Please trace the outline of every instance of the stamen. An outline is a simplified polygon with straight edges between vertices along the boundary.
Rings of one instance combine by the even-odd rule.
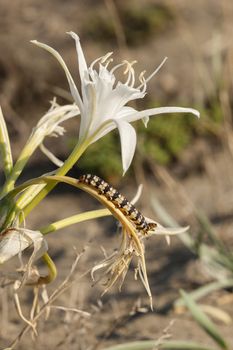
[[[126,60],[122,61],[126,64],[126,67],[124,71],[123,72],[124,75],[128,74],[127,81],[126,79],[125,85],[129,86],[127,85],[129,84],[131,77],[131,75],[130,62],[129,62]]]
[[[94,66],[97,62],[102,61],[100,60],[104,57],[102,56],[98,58],[93,61],[90,66],[90,68],[92,71]]]
[[[145,78],[144,77],[144,76],[146,72],[145,70],[141,72],[139,76],[139,80],[141,83],[140,88],[142,87],[141,93],[145,93],[146,91],[147,86],[147,82]]]
[[[133,87],[133,86],[135,82],[135,72],[133,68],[133,65],[138,62],[135,60],[131,62],[125,61],[127,65],[126,67],[126,71],[125,69],[124,74],[127,74],[128,72],[128,77],[126,82],[124,83],[128,86]]]
[[[53,110],[57,107],[58,107],[58,105],[56,97],[55,97],[50,101],[51,105],[48,111],[49,112]]]
[[[142,83],[144,83],[145,79],[144,76],[146,72],[146,70],[145,70],[141,72],[139,76],[139,81]]]
[[[158,70],[159,71],[166,61],[168,57],[165,57],[161,63],[152,73],[145,81],[146,84],[149,80],[151,80],[154,75],[157,74]],[[142,84],[138,87],[138,89],[142,89],[140,88],[142,87],[144,83]]]
[[[123,61],[123,62],[126,66],[125,70],[123,72],[124,76],[125,75],[129,72],[130,62],[126,60]]]
[[[113,74],[115,71],[116,70],[120,67],[121,67],[127,63],[124,61],[123,62],[117,65],[111,69],[110,74]]]
[[[111,58],[107,60],[105,64],[105,65],[106,70],[108,66],[112,61],[113,63],[113,58]]]
[[[102,63],[104,63],[113,53],[114,52],[110,52],[108,53],[104,56],[102,57],[101,62]]]
[[[111,56],[113,52],[111,52],[107,53],[107,54],[96,59],[91,63],[90,68],[91,69],[93,69],[94,65],[98,62],[100,61],[100,63],[103,63]]]
[[[132,76],[132,81],[130,86],[133,87],[135,83],[135,72],[133,66],[133,65],[137,63],[137,62],[135,59],[134,62],[133,60],[131,64]]]

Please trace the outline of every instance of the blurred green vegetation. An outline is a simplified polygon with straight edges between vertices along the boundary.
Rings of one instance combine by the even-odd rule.
[[[192,131],[193,117],[185,115],[171,115],[165,116],[151,117],[146,129],[143,124],[140,124],[138,128],[139,136],[139,147],[141,154],[143,158],[148,158],[148,157],[157,162],[164,165],[169,163],[173,158],[178,156],[181,151],[187,146],[190,141],[192,137]]]
[[[188,114],[160,115],[151,118],[146,129],[141,121],[133,124],[137,131],[137,146],[138,150],[136,154],[135,162],[139,159],[144,160],[151,160],[163,165],[167,165],[173,161],[176,161],[181,156],[184,149],[190,146],[193,140],[197,137],[202,137],[209,138],[213,141],[221,136],[221,129],[223,118],[220,104],[217,99],[207,104],[205,108],[194,106],[201,112],[201,117],[198,121],[194,116]],[[106,178],[111,177],[118,177],[122,175],[121,152],[118,130],[115,130],[89,147],[84,156],[80,159],[79,166],[87,172],[93,172]],[[147,108],[155,107],[156,103],[150,102]],[[72,140],[72,146],[74,145],[77,140]]]
[[[89,172],[108,177],[114,174],[118,177],[122,174],[121,152],[120,147],[119,136],[117,131],[113,131],[90,146],[86,151],[84,155],[79,162],[79,168],[84,169],[87,173]],[[71,144],[72,148],[76,143],[78,139],[72,139]]]
[[[147,41],[158,33],[160,34],[166,30],[173,23],[174,17],[169,7],[165,4],[161,2],[160,4],[152,4],[140,6],[135,6],[135,4],[124,2],[122,6],[118,5],[117,9],[121,24],[124,29],[124,31],[127,46],[134,46],[141,45],[141,43]],[[106,13],[102,11],[96,13],[92,15],[87,22],[88,24],[85,30],[86,34],[91,38],[100,42],[109,42],[117,44],[116,36],[116,32],[112,18],[106,15]]]

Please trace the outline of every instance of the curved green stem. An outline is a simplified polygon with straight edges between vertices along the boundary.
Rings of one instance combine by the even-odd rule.
[[[93,219],[107,216],[112,215],[110,211],[107,209],[100,209],[98,210],[88,211],[80,214],[74,215],[70,217],[57,221],[47,226],[40,229],[40,232],[45,235],[71,225],[79,223],[85,221]]]
[[[49,275],[48,275],[44,277],[40,277],[39,282],[39,284],[47,284],[52,282],[57,276],[57,270],[55,265],[53,261],[48,254],[49,253],[45,253],[42,257],[47,266],[49,271]]]

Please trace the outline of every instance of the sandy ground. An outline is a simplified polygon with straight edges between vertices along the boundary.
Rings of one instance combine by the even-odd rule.
[[[77,252],[84,252],[77,266],[75,276],[76,282],[57,299],[55,305],[79,309],[91,313],[88,317],[76,312],[66,312],[52,308],[48,320],[43,317],[38,322],[38,337],[32,337],[30,333],[23,337],[16,349],[43,349],[103,349],[109,345],[138,340],[157,339],[165,335],[174,340],[191,340],[213,346],[212,341],[199,327],[187,312],[178,315],[172,308],[173,301],[178,297],[180,288],[190,291],[207,282],[209,278],[203,267],[178,238],[174,238],[169,248],[161,237],[146,241],[146,256],[148,275],[154,300],[154,312],[150,311],[146,293],[140,281],[134,281],[133,263],[120,293],[116,287],[101,298],[104,287],[100,282],[92,286],[90,274],[80,277],[103,257],[103,249],[110,253],[119,246],[116,221],[109,218],[77,225],[48,236],[49,251],[57,265],[59,273],[57,280],[48,287],[49,296],[68,275]],[[100,45],[86,36],[87,21],[98,10],[106,11],[103,2],[85,1],[72,1],[66,2],[55,0],[49,2],[29,0],[11,2],[2,0],[0,4],[0,41],[2,54],[0,58],[0,82],[1,104],[9,124],[14,146],[14,155],[18,153],[36,119],[48,106],[47,102],[57,91],[57,85],[67,89],[65,78],[58,74],[59,68],[46,54],[31,46],[28,40],[35,39],[53,44],[64,53],[65,59],[75,69],[75,54],[72,41],[63,34],[70,29],[80,34],[89,60],[110,50],[110,45],[104,43]],[[169,56],[168,66],[150,85],[150,92],[159,99],[167,95],[169,100],[186,101],[201,101],[207,92],[212,90],[215,79],[211,65],[213,53],[222,55],[230,45],[232,26],[233,7],[228,0],[220,3],[214,0],[189,2],[178,0],[175,5],[171,0],[166,2],[177,16],[175,24],[145,44],[130,49],[130,57],[139,61],[139,69],[143,70],[145,66],[151,71],[165,56]],[[121,191],[131,199],[139,182],[143,182],[145,187],[139,206],[145,215],[154,216],[150,203],[152,193],[180,225],[191,225],[191,234],[196,235],[198,227],[192,220],[192,213],[187,204],[187,200],[210,218],[217,232],[229,246],[233,246],[232,236],[233,220],[232,207],[233,203],[232,154],[223,146],[214,147],[207,141],[191,145],[182,155],[179,164],[171,167],[171,175],[178,180],[178,188],[165,177],[161,169],[155,168],[155,176],[138,176],[137,182],[125,178]],[[47,198],[27,220],[27,226],[35,230],[49,223],[87,209],[99,208],[100,205],[83,193],[62,187]],[[4,348],[17,336],[25,324],[16,313],[11,289],[1,288],[0,348]],[[213,293],[201,302],[218,306],[233,316],[233,302],[222,305],[220,301],[230,294],[227,290]],[[33,292],[31,288],[20,291],[20,298],[25,316],[29,315]],[[217,328],[233,348],[232,324],[226,325],[217,320]],[[28,171],[28,176],[36,176],[41,156],[37,155]],[[1,266],[1,273],[9,271],[12,265]],[[63,143],[56,145],[60,152],[65,152]],[[125,55],[123,49],[116,56],[120,58]],[[185,193],[180,196],[180,186]],[[186,175],[180,180],[182,171]],[[146,0],[145,5],[154,2]],[[67,129],[74,129],[72,124]]]
[[[48,288],[49,295],[65,279],[69,272],[77,252],[85,251],[77,267],[75,277],[77,281],[57,299],[54,305],[75,308],[91,313],[90,317],[81,316],[75,313],[52,309],[48,320],[41,319],[38,326],[39,335],[33,343],[34,348],[41,349],[45,346],[49,348],[92,349],[102,349],[107,345],[143,339],[157,339],[165,334],[163,330],[167,329],[167,335],[174,340],[191,340],[205,344],[212,345],[210,338],[200,329],[187,312],[178,315],[172,308],[173,301],[178,298],[180,288],[189,291],[211,280],[204,267],[189,250],[185,248],[178,238],[173,238],[170,248],[160,237],[150,238],[146,243],[146,259],[149,279],[154,301],[154,312],[150,311],[148,298],[140,281],[135,281],[133,277],[133,263],[120,293],[115,286],[111,291],[101,298],[104,287],[101,282],[92,286],[90,272],[83,278],[79,277],[103,258],[102,246],[109,255],[118,247],[120,237],[116,233],[116,223],[113,219],[109,218],[76,225],[48,236],[49,251],[57,265],[59,273],[57,280]],[[233,245],[232,236],[233,219],[231,210],[232,204],[232,188],[231,168],[225,175],[229,182],[222,181],[217,188],[221,192],[222,202],[215,202],[215,183],[212,183],[213,174],[206,174],[201,177],[193,175],[184,180],[183,188],[194,204],[211,218],[218,233],[229,245]],[[58,191],[52,195],[29,217],[28,225],[32,228],[37,228],[45,224],[78,212],[84,209],[93,209],[101,206],[80,191],[62,192]],[[148,184],[150,191],[163,205],[167,204],[167,211],[182,225],[189,223],[190,214],[182,203],[177,207],[174,194],[165,185],[159,184],[152,180]],[[2,300],[7,300],[8,312],[3,309],[1,346],[9,344],[9,340],[14,338],[23,327],[23,322],[19,320],[11,301],[11,292],[7,298],[5,288],[2,292]],[[221,306],[221,300],[230,294],[226,291],[212,293],[201,302],[214,306],[219,306],[229,314],[233,315],[232,303]],[[20,293],[23,309],[26,315],[32,298],[32,289],[28,288]],[[225,325],[218,321],[217,326],[223,336],[232,344],[232,325]],[[28,334],[22,340],[18,349],[24,349],[30,347],[32,343],[32,338]],[[222,160],[226,155],[220,154],[212,160],[219,172],[222,167]],[[143,209],[143,213],[151,213],[149,206],[149,197],[145,190],[141,199],[147,203]],[[129,186],[122,191],[130,197],[133,190],[133,186]],[[191,234],[195,235],[195,223],[191,228]],[[45,271],[41,264],[41,272]],[[214,200],[215,206],[210,205]]]

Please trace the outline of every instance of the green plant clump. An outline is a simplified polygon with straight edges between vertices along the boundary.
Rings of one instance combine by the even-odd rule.
[[[150,120],[150,127],[146,130],[142,124],[139,129],[141,140],[142,146],[141,144],[142,155],[148,158],[148,157],[162,164],[168,164],[174,157],[178,157],[180,153],[188,144],[191,140],[192,136],[192,126],[191,122],[189,118],[172,118],[172,116],[167,117],[165,116],[159,120],[160,119],[155,118]]]
[[[155,4],[141,7],[133,5],[121,6],[118,7],[118,12],[122,27],[123,27],[127,45],[132,46],[137,46],[159,33],[164,32],[170,26],[174,19],[171,10],[166,5],[161,3],[162,4]],[[114,24],[111,18],[102,11],[101,12],[92,14],[88,22],[88,26],[85,30],[88,36],[95,40],[109,43],[109,41],[116,44],[116,33]]]
[[[113,132],[107,135],[101,139],[96,143],[92,144],[90,148],[86,151],[85,155],[81,158],[79,164],[79,168],[83,169],[87,172],[98,174],[101,176],[110,177],[114,176],[118,177],[122,175],[122,168],[121,155],[119,149],[118,137],[117,132]],[[71,144],[75,144],[75,140],[73,140]]]

